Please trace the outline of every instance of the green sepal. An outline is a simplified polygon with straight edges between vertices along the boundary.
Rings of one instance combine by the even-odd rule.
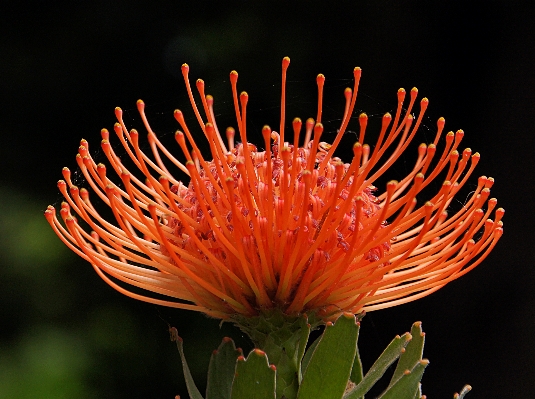
[[[402,336],[396,336],[394,339],[375,362],[359,384],[354,387],[344,395],[344,399],[357,399],[363,397],[383,375],[391,364],[398,359],[404,349],[412,338],[410,333],[406,333]]]
[[[411,371],[406,370],[403,375],[382,394],[378,399],[413,399],[418,391],[418,387],[425,369],[429,363],[429,361],[425,359],[418,361]]]
[[[202,395],[196,386],[190,371],[186,360],[184,355],[182,338],[179,337],[176,328],[172,327],[170,330],[171,340],[176,342],[179,353],[181,358],[184,375],[187,389],[191,399],[203,399]]]
[[[401,355],[398,361],[397,365],[390,382],[389,386],[391,386],[403,375],[406,370],[411,370],[418,361],[422,359],[425,339],[425,335],[422,330],[422,322],[415,322],[412,326],[410,333],[412,337],[412,339],[407,345],[404,352]]]
[[[274,366],[269,366],[266,353],[258,349],[254,349],[249,355],[246,360],[243,356],[238,357],[234,379],[231,392],[231,399],[275,399],[275,376],[276,374]]]
[[[223,340],[218,349],[212,354],[209,366],[207,381],[206,398],[209,399],[230,399],[233,379],[236,371],[236,364],[238,356],[242,355],[241,349],[236,349],[235,345],[232,339],[226,337]]]
[[[454,396],[454,399],[463,399],[466,394],[472,390],[472,387],[469,385],[465,385],[461,391],[460,393],[456,393]]]
[[[313,353],[304,373],[302,383],[299,388],[297,399],[338,399],[342,398],[348,382],[356,351],[356,343],[359,329],[354,315],[345,313],[333,324],[329,322],[326,326],[322,336]]]

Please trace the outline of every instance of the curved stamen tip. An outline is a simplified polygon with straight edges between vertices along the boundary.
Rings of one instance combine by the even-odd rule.
[[[109,131],[107,129],[103,128],[102,130],[101,128],[101,138],[104,140],[109,140]]]
[[[54,216],[55,210],[50,204],[45,211],[44,214],[47,219],[52,218]]]
[[[325,76],[324,75],[320,73],[320,74],[317,75],[317,82],[320,83],[324,83],[325,79]]]
[[[116,107],[114,111],[115,111],[115,115],[119,121],[122,117],[123,112],[121,108],[120,107]]]
[[[181,111],[178,109],[176,109],[173,114],[174,114],[175,119],[182,125],[183,120],[184,122],[184,117],[182,111]]]
[[[418,89],[415,87],[414,86],[411,90],[411,94],[412,92],[417,93],[418,93]]]
[[[234,70],[230,72],[230,79],[231,83],[236,83],[236,82],[238,78],[238,72]]]
[[[183,63],[185,64],[182,64],[181,69],[183,73],[188,73],[189,71],[189,65],[187,63]]]
[[[392,190],[397,187],[398,183],[398,181],[394,180],[392,180],[388,182],[386,186],[387,186],[387,190]]]
[[[287,68],[289,66],[290,62],[290,58],[287,56],[285,56],[282,60],[282,66],[283,68]]]
[[[262,134],[265,138],[267,136],[268,138],[271,133],[271,129],[268,125],[264,125],[262,129]]]

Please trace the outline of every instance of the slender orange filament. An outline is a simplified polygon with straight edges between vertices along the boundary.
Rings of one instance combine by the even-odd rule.
[[[66,167],[57,187],[65,198],[58,215],[51,205],[44,214],[55,232],[68,247],[87,261],[110,286],[130,297],[152,303],[203,312],[223,320],[238,315],[253,316],[275,307],[292,316],[309,311],[328,321],[343,312],[370,311],[402,304],[428,295],[478,266],[501,238],[503,210],[489,192],[495,180],[483,176],[461,207],[452,206],[455,197],[469,181],[481,156],[459,148],[464,131],[444,133],[445,119],[440,117],[432,142],[418,146],[416,160],[405,175],[387,183],[383,193],[373,186],[406,154],[415,138],[429,103],[425,97],[417,108],[417,89],[410,90],[408,104],[405,89],[398,90],[396,112],[383,115],[378,136],[368,145],[368,116],[362,112],[358,118],[358,141],[353,147],[353,158],[346,164],[336,154],[352,122],[362,70],[355,67],[353,88],[345,89],[341,125],[332,143],[322,142],[325,76],[321,74],[316,79],[318,94],[316,115],[304,123],[296,117],[287,131],[287,77],[290,60],[287,56],[282,61],[280,124],[278,133],[267,126],[262,127],[263,151],[248,141],[247,118],[248,93],[238,94],[238,73],[232,70],[230,80],[239,141],[235,142],[235,127],[226,128],[224,140],[216,124],[213,97],[205,93],[205,82],[197,79],[195,96],[189,81],[189,65],[181,66],[187,91],[197,122],[209,144],[210,155],[203,155],[181,111],[173,113],[181,129],[174,136],[185,160],[181,162],[161,143],[145,115],[145,102],[138,100],[137,108],[148,135],[148,152],[144,151],[137,130],[126,127],[120,107],[115,110],[117,121],[113,129],[132,168],[128,169],[110,143],[110,132],[103,128],[101,148],[112,168],[96,162],[90,155],[88,142],[82,139],[76,158],[79,169],[97,198],[112,210],[114,221],[106,220],[91,203],[89,190],[76,188]],[[172,175],[175,170],[190,176],[187,185]],[[444,182],[433,195],[427,193],[439,178]],[[129,285],[139,288],[143,293],[129,291]],[[110,172],[114,172],[120,179],[112,179]],[[425,192],[428,201],[420,201]],[[200,98],[199,108],[194,97]]]

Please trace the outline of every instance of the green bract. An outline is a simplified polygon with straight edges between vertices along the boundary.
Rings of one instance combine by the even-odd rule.
[[[380,395],[379,399],[417,399],[422,397],[420,381],[429,361],[423,358],[424,336],[420,322],[414,323],[410,332],[394,338],[368,371],[364,374],[358,351],[357,344],[360,324],[352,314],[345,313],[337,319],[335,323],[328,322],[322,335],[305,350],[311,328],[305,315],[291,320],[284,320],[276,315],[270,315],[262,331],[258,330],[254,342],[258,346],[245,358],[230,338],[225,338],[210,360],[205,399],[362,399],[382,377],[390,366],[397,361],[397,365],[385,391]],[[191,399],[204,399],[194,383],[184,356],[181,339],[176,335],[172,338],[176,340],[181,358],[188,391]],[[462,399],[471,388],[466,386],[455,398]]]

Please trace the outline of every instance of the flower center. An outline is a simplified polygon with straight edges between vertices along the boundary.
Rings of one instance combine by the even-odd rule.
[[[348,173],[351,164],[344,164],[337,158],[328,159],[323,176],[315,167],[325,158],[327,143],[321,143],[311,163],[311,144],[305,148],[286,145],[280,153],[278,144],[274,144],[269,151],[259,151],[251,143],[245,152],[242,144],[236,145],[224,159],[217,158],[202,167],[192,168],[192,179],[188,187],[175,185],[170,190],[184,200],[177,206],[196,223],[195,238],[188,234],[180,220],[170,216],[165,221],[174,234],[169,240],[175,245],[207,263],[206,249],[236,275],[244,277],[244,263],[253,267],[253,274],[267,273],[267,295],[270,303],[285,307],[291,302],[305,273],[316,276],[311,286],[321,287],[321,281],[331,281],[319,276],[335,273],[339,274],[379,260],[390,250],[390,241],[381,243],[360,254],[360,258],[347,258],[353,249],[373,238],[361,232],[372,222],[376,226],[380,211],[379,201],[373,194],[375,187],[370,185],[358,189],[355,195],[351,195],[353,179]],[[219,280],[221,289],[229,285],[222,276],[211,276],[214,282]],[[251,296],[252,308],[266,307],[269,303],[259,303]],[[281,284],[287,285],[284,296],[277,295]],[[327,288],[321,296],[324,300],[336,285]],[[247,170],[245,156],[250,158],[252,171]],[[321,302],[319,297],[308,305],[313,307]],[[331,267],[346,260],[346,267]],[[270,265],[270,270],[262,271],[263,263]],[[384,222],[379,224],[379,229],[387,226]],[[307,256],[311,247],[316,249]],[[273,139],[279,136],[272,131]],[[263,262],[262,256],[270,257]],[[308,168],[312,163],[312,173]]]

